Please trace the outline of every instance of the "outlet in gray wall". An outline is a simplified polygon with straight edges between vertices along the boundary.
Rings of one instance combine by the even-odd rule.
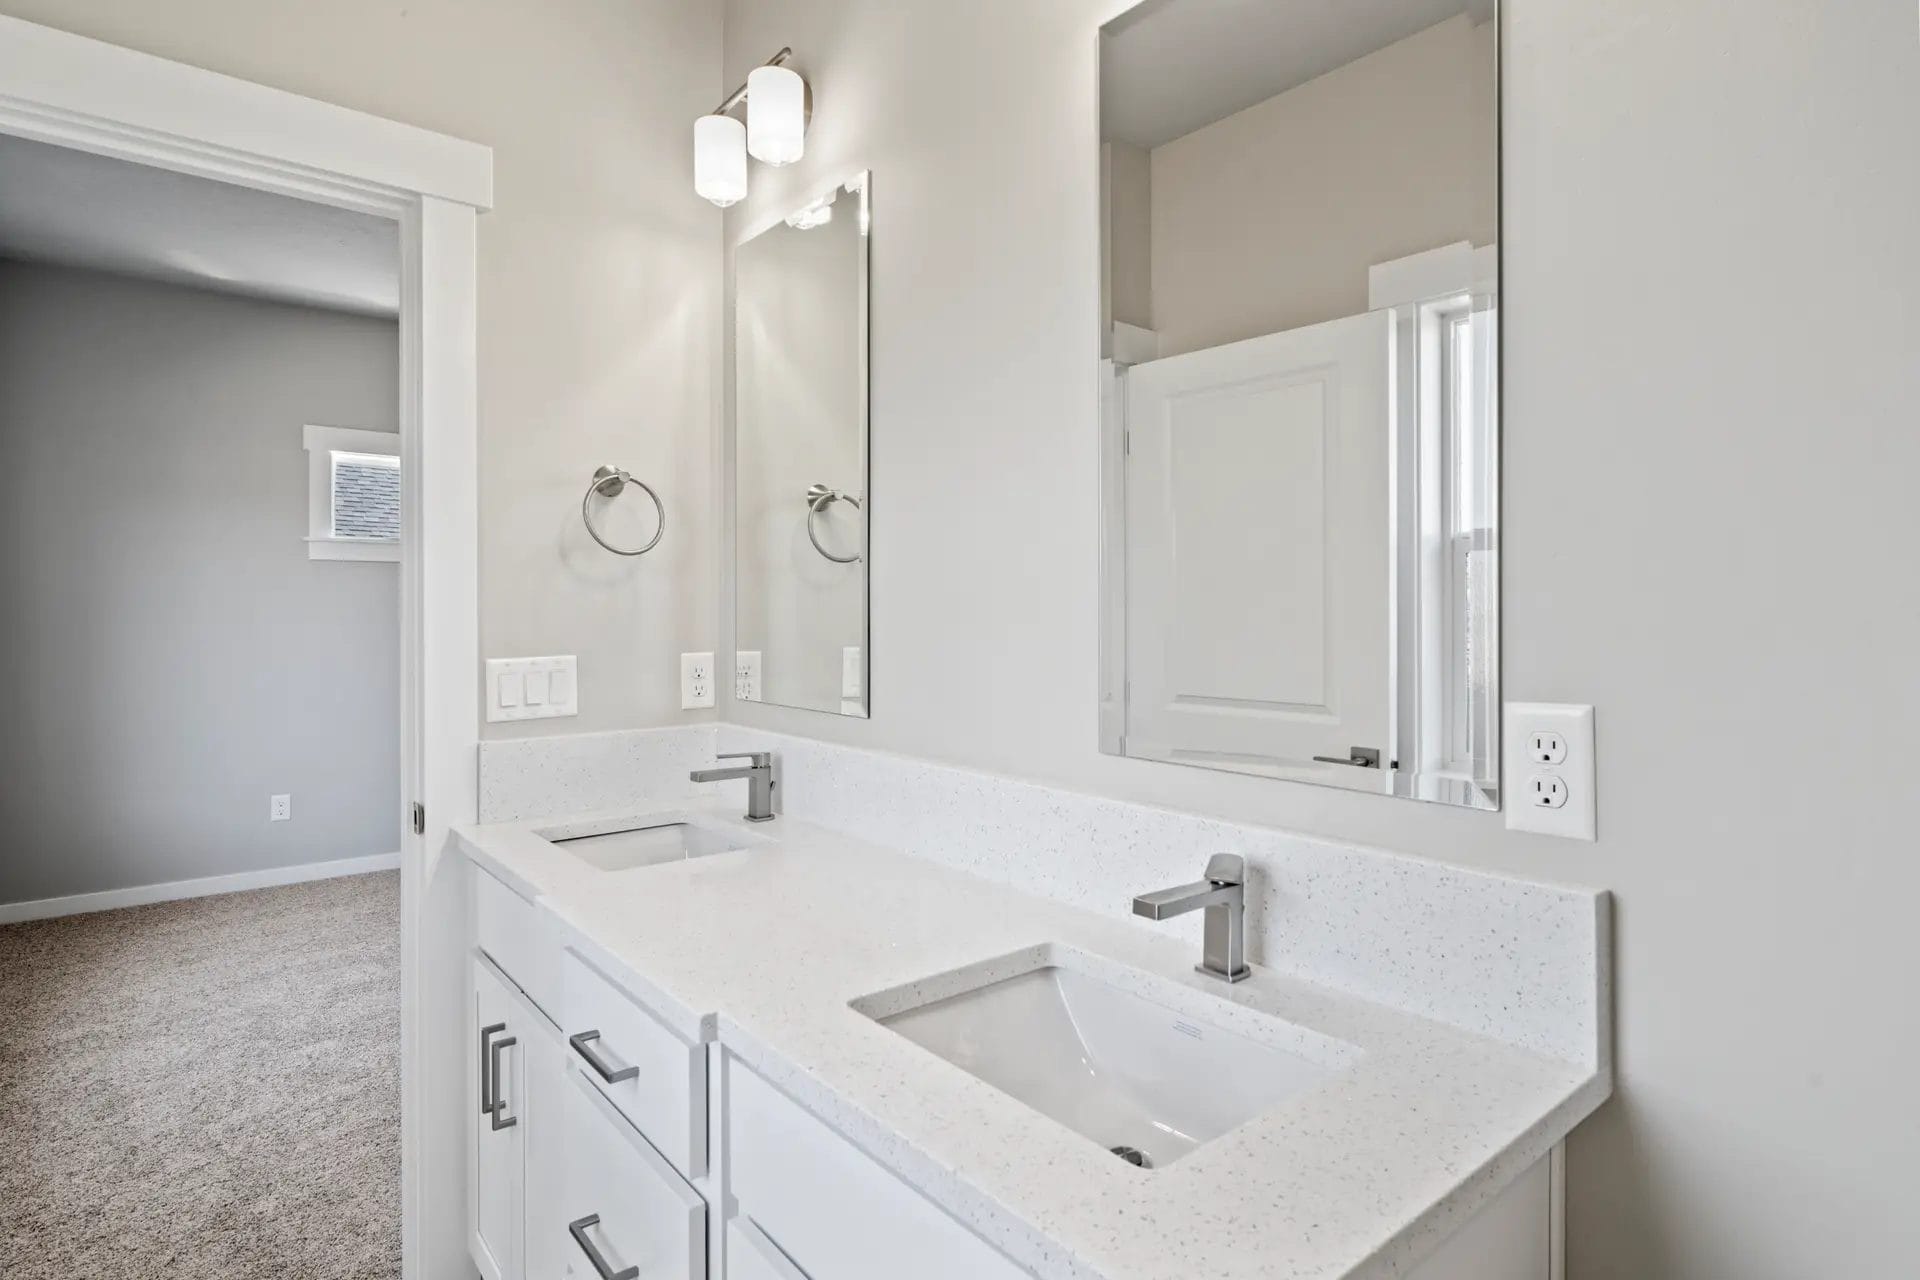
[[[399,847],[397,565],[308,560],[304,424],[396,428],[397,328],[390,322],[55,267],[0,261],[0,677],[8,685],[0,761],[0,902],[14,902],[386,853]],[[268,823],[271,794],[292,793],[293,820]]]

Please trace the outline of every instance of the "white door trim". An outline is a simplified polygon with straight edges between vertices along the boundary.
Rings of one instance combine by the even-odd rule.
[[[492,200],[491,148],[0,15],[0,132],[391,218],[399,226],[401,272],[399,413],[403,475],[401,718],[402,801],[426,806],[423,836],[397,813],[402,877],[402,1166],[403,1274],[410,1280],[466,1276],[459,1070],[465,975],[457,940],[465,917],[453,860],[444,856],[449,825],[476,819],[478,743],[476,221]]]

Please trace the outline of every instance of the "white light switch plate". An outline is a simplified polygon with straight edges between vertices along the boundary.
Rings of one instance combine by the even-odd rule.
[[[511,659],[491,659],[486,662],[487,698],[487,721],[494,722],[572,716],[578,713],[577,659],[572,655]]]
[[[758,651],[736,651],[735,658],[734,697],[738,701],[761,701],[762,652]]]
[[[713,708],[716,704],[714,654],[710,653],[682,653],[681,658],[681,705],[683,709]]]
[[[1503,786],[1507,828],[1587,841],[1595,841],[1597,805],[1594,707],[1580,704],[1506,703],[1502,745],[1505,777]]]

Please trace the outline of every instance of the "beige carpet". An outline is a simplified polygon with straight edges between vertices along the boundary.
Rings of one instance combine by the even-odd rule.
[[[387,1279],[399,1276],[399,910],[396,872],[0,927],[0,1277],[95,1277]]]

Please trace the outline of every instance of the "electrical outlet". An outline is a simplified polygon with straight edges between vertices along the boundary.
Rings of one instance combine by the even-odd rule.
[[[1558,774],[1548,772],[1532,774],[1522,801],[1536,808],[1563,809],[1568,803],[1569,793],[1566,783]]]
[[[842,684],[841,695],[843,699],[857,699],[863,696],[863,674],[862,651],[860,646],[845,646],[842,652]]]
[[[681,704],[684,709],[711,708],[715,706],[714,671],[714,654],[710,653],[682,653],[681,658]]]
[[[1595,840],[1597,813],[1594,710],[1590,705],[1513,703],[1506,705],[1503,741],[1507,744],[1505,773],[1506,825],[1510,828],[1588,841]]]
[[[289,821],[291,816],[291,798],[289,794],[277,794],[270,797],[270,821],[274,822]]]
[[[761,701],[761,687],[762,655],[760,651],[737,651],[735,655],[734,696],[737,701]]]

